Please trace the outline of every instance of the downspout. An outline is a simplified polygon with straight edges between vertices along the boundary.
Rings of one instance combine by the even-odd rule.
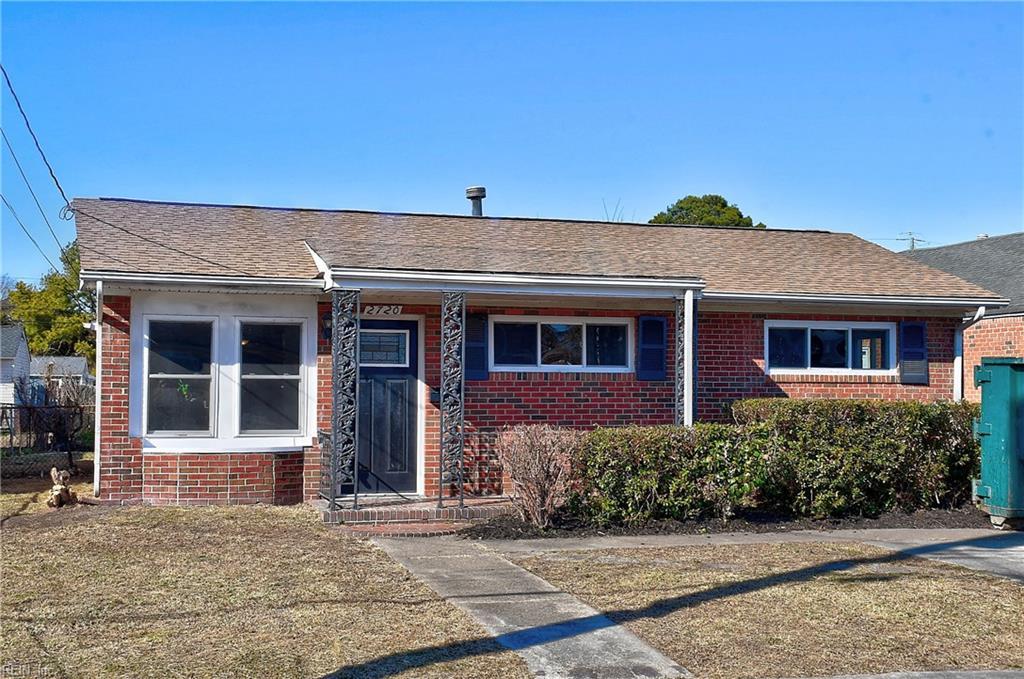
[[[95,370],[96,376],[94,388],[94,472],[93,476],[94,496],[99,497],[100,493],[100,472],[101,458],[100,454],[101,430],[102,370],[102,337],[103,315],[103,282],[99,280],[96,283],[96,327],[95,331],[96,345],[96,353]]]
[[[958,402],[963,400],[964,396],[964,377],[963,354],[963,335],[964,331],[981,320],[982,320],[986,312],[986,306],[979,306],[972,319],[963,322],[955,328],[954,337],[953,385],[953,400]]]

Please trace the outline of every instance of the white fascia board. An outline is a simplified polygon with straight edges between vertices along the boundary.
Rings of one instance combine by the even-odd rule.
[[[83,284],[91,284],[101,281],[114,284],[168,286],[199,286],[259,289],[283,289],[316,292],[322,291],[325,287],[320,279],[263,277],[222,276],[179,274],[160,274],[82,270],[79,275]]]
[[[702,290],[705,281],[696,278],[684,279],[667,279],[549,275],[414,271],[370,269],[332,268],[331,273],[334,289],[349,288],[400,291],[455,291],[506,294],[540,294],[574,296],[660,298],[672,299],[683,294],[688,290]]]
[[[328,291],[334,288],[333,278],[330,266],[326,262],[306,241],[303,241],[313,260],[318,270],[323,275],[323,290]]]
[[[992,298],[932,297],[920,296],[868,295],[778,293],[759,293],[703,291],[702,298],[714,301],[791,302],[898,305],[911,306],[973,307],[984,306],[1006,306],[1011,300]]]

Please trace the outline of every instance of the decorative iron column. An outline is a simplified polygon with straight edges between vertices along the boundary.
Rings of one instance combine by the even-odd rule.
[[[444,489],[447,484],[457,483],[459,495],[459,506],[464,507],[464,360],[465,292],[443,292],[441,315],[441,419],[440,474],[438,508],[443,507]]]
[[[686,290],[683,297],[676,297],[675,302],[674,353],[674,424],[688,426],[693,424],[693,405],[694,383],[693,379],[694,353],[694,314],[695,296],[693,290]]]
[[[352,509],[358,509],[358,397],[359,375],[358,355],[359,347],[359,320],[360,290],[334,290],[332,294],[332,422],[332,459],[330,467],[332,489],[332,498],[337,496],[341,484],[351,483],[353,496]]]

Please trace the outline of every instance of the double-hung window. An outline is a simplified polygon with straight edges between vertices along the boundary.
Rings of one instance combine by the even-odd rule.
[[[302,323],[241,321],[239,334],[240,344],[239,416],[241,434],[297,433],[301,430],[302,396]]]
[[[896,368],[895,323],[804,321],[769,320],[765,322],[765,363],[768,373],[816,373],[825,374],[894,373]]]
[[[214,369],[215,364],[213,360],[214,324],[211,320],[153,320],[148,321],[147,342],[146,410],[147,414],[146,429],[148,434],[185,435],[209,435],[213,433]]]
[[[506,316],[491,317],[491,357],[490,366],[491,370],[570,372],[625,372],[632,368],[632,323],[630,319],[614,319]]]

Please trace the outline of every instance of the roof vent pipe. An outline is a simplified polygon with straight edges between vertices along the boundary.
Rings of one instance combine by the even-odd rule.
[[[466,198],[472,202],[472,216],[483,216],[483,211],[482,204],[483,200],[486,196],[486,188],[482,186],[474,186],[466,188]]]

